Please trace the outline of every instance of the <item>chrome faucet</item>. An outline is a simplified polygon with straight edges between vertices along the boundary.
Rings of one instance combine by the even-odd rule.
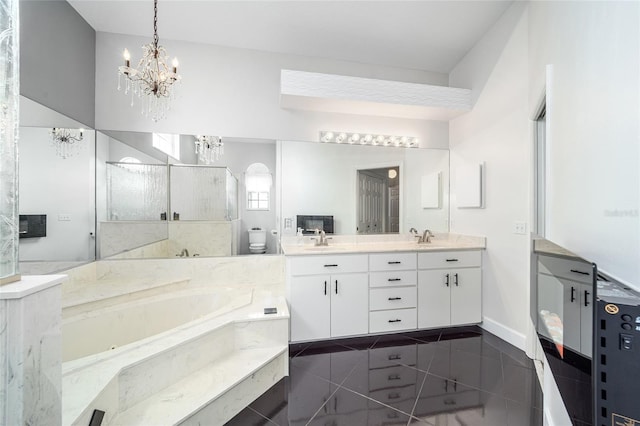
[[[182,250],[180,254],[176,254],[177,257],[189,257],[189,253],[187,249],[186,248],[182,249]]]
[[[324,230],[320,230],[316,228],[315,231],[315,237],[310,239],[315,240],[315,246],[328,246],[328,240],[332,238],[330,237],[326,237],[326,234]]]
[[[417,230],[413,228],[409,231],[415,234],[414,235],[418,240],[418,244],[432,243],[431,242],[431,238],[435,237],[434,236],[434,235],[429,229],[425,229],[425,230],[421,236],[417,234]]]

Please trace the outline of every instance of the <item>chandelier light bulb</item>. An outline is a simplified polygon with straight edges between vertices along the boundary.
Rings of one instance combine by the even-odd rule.
[[[343,143],[346,138],[346,134],[344,133],[340,133],[336,138],[336,143]]]
[[[350,144],[357,143],[360,139],[361,138],[359,134],[358,133],[353,133],[349,139],[349,142]]]
[[[125,48],[123,54],[123,58],[124,56],[126,66],[129,66],[130,61],[131,57],[130,53],[127,48]]]
[[[361,143],[363,144],[367,144],[372,142],[373,138],[374,137],[370,134],[366,134]]]
[[[179,61],[178,61],[177,57],[174,57],[172,61],[173,72],[176,73],[177,73],[177,69],[179,65]]]
[[[418,139],[413,137],[389,135],[375,135],[370,133],[366,134],[343,132],[323,131],[319,131],[319,141],[323,143],[334,143],[341,144],[347,142],[350,144],[354,144],[393,147],[399,148],[404,147],[409,148],[418,147]]]

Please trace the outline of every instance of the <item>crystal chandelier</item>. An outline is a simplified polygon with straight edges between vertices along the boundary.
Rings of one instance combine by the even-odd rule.
[[[198,135],[195,140],[195,152],[198,156],[199,162],[206,164],[211,164],[219,159],[219,158],[224,152],[224,145],[221,138],[216,136]]]
[[[50,133],[52,144],[56,150],[56,155],[64,159],[65,159],[78,154],[83,145],[78,143],[83,140],[83,129],[75,130],[76,129],[58,128],[52,128]]]
[[[171,69],[167,64],[168,58],[165,48],[159,45],[159,39],[157,29],[157,0],[154,0],[154,35],[153,42],[143,46],[143,58],[139,61],[137,69],[130,66],[131,57],[127,48],[123,54],[125,62],[124,66],[119,66],[118,77],[118,90],[121,90],[121,77],[125,76],[125,94],[131,93],[131,107],[134,102],[134,95],[141,99],[142,114],[149,116],[155,121],[163,119],[170,108],[170,102],[174,96],[172,90],[173,84],[179,82],[181,78],[177,72],[178,63],[177,58],[173,59]]]

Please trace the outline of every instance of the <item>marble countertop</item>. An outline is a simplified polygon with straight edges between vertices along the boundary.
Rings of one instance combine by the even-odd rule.
[[[299,244],[296,237],[283,237],[281,244],[283,254],[287,256],[306,255],[331,254],[371,253],[386,252],[418,252],[486,249],[486,241],[485,237],[454,234],[436,234],[430,243],[417,244],[417,239],[412,236],[402,235],[348,235],[332,236],[327,246],[315,246],[310,237],[304,236],[302,244]]]
[[[570,251],[548,240],[544,239],[536,239],[533,241],[534,253],[541,254],[557,256],[574,259],[583,260],[581,257]]]
[[[31,276],[22,276],[21,280],[1,286],[0,287],[0,300],[11,299],[19,299],[62,283],[67,279],[67,275],[33,275]]]

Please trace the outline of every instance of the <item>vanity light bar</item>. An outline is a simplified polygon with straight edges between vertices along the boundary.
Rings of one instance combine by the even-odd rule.
[[[340,132],[327,131],[319,131],[319,141],[323,143],[353,144],[377,146],[402,147],[415,148],[419,147],[419,143],[418,139],[414,137],[373,134],[367,134]]]

